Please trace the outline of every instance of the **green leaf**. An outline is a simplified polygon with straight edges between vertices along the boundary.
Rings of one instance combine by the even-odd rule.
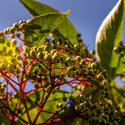
[[[0,114],[0,125],[11,125],[11,124],[10,120],[1,113]]]
[[[121,40],[123,29],[124,16],[125,6],[124,0],[119,0],[116,5],[109,14],[104,20],[97,33],[96,40],[96,55],[98,60],[101,64],[103,68],[107,69],[110,77],[113,78],[115,74],[115,71],[117,67],[119,59],[119,55],[114,52],[114,47],[118,45]]]
[[[119,58],[119,63],[117,69],[116,74],[119,75],[121,74],[121,76],[124,72],[125,74],[125,56]]]
[[[20,1],[30,13],[34,16],[36,16],[49,13],[56,13],[58,12],[59,14],[59,11],[45,4],[38,2],[34,0],[20,0]],[[56,33],[60,34],[70,42],[73,44],[76,44],[77,42],[77,31],[73,24],[70,22],[68,18],[67,17],[63,23],[62,23],[57,27],[56,28],[54,31],[55,34],[58,34]]]
[[[43,110],[47,112],[41,112],[40,116],[37,121],[37,123],[42,123],[44,122],[52,116],[54,114],[47,113],[50,112],[54,112],[57,108],[57,104],[61,102],[65,102],[63,101],[63,97],[64,97],[68,98],[71,93],[66,92],[60,89],[61,90],[56,91],[50,95],[50,96],[43,109]],[[27,100],[27,104],[29,111],[30,116],[32,121],[33,121],[35,117],[38,112],[39,107],[38,106],[35,102],[36,102],[36,92],[37,92],[41,95],[39,96],[41,100],[42,96],[43,98],[43,94],[45,98],[47,94],[47,92],[44,93],[42,89],[41,90],[34,92],[28,95]],[[24,109],[23,108],[24,113],[20,116],[27,121],[28,121],[27,116]],[[19,123],[19,120],[18,121]]]
[[[29,21],[24,27],[24,44],[28,46],[31,46],[40,45],[44,43],[47,36],[59,25],[64,21],[67,15],[68,14],[62,13],[64,14],[59,13],[55,13],[53,14],[46,14],[38,16],[37,16]]]

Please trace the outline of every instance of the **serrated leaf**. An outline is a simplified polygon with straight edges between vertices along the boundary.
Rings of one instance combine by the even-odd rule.
[[[68,14],[62,13],[64,14],[58,13],[55,13],[51,14],[46,14],[38,16],[35,17],[26,24],[24,28],[24,44],[28,46],[42,45],[45,41],[46,37],[59,25],[64,21],[67,15]]]
[[[101,64],[103,68],[107,69],[111,78],[113,78],[114,74],[115,74],[115,70],[117,67],[119,59],[119,55],[115,53],[113,48],[118,45],[121,40],[123,29],[124,16],[125,6],[124,0],[119,0],[116,5],[109,14],[104,20],[97,33],[96,40],[96,55],[98,60]]]
[[[36,16],[49,13],[56,13],[58,12],[59,14],[59,11],[45,4],[38,2],[34,0],[20,0],[20,1],[30,13],[34,16]],[[77,42],[77,31],[73,24],[70,22],[68,18],[66,18],[64,22],[57,27],[56,28],[54,31],[54,34],[60,34],[65,38],[72,44],[76,44]]]

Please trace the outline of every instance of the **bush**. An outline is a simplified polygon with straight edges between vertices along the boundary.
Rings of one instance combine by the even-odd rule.
[[[106,18],[102,24],[97,34],[96,41],[96,52],[97,60],[95,56],[95,51],[88,51],[81,38],[81,34],[79,33],[68,19],[67,16],[70,10],[66,13],[61,13],[49,6],[33,0],[19,0],[29,11],[34,17],[33,19],[26,21],[21,21],[18,23],[14,23],[13,26],[6,29],[2,32],[0,32],[0,53],[1,57],[0,62],[0,120],[1,125],[7,124],[20,125],[46,125],[51,124],[64,125],[62,124],[71,125],[81,125],[85,124],[89,125],[100,124],[112,124],[110,125],[125,124],[124,116],[125,117],[124,111],[125,109],[124,101],[125,94],[125,89],[118,86],[114,80],[117,77],[124,78],[124,59],[125,46],[121,39],[124,17],[124,0],[119,0],[115,7]]]

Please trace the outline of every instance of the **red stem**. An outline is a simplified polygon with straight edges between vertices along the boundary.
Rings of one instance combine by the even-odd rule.
[[[25,71],[25,63],[24,65],[25,60],[24,58],[23,63],[23,70],[20,84],[20,89],[21,95],[23,102],[26,112],[27,116],[28,119],[30,124],[31,124],[31,121],[28,109],[26,103],[26,101],[24,95],[24,90],[26,83],[23,82],[24,75]]]
[[[6,81],[13,89],[14,90],[17,92],[18,91],[14,85],[6,78],[4,77]]]
[[[65,117],[61,119],[61,118],[56,119],[51,121],[48,121],[44,123],[38,124],[36,125],[49,125],[50,124],[59,122],[64,121],[71,119],[76,118],[76,116],[67,116],[69,117]]]
[[[5,104],[1,101],[1,102],[6,108],[7,109],[12,112],[10,113],[14,115],[21,120],[23,122],[27,124],[29,123],[23,119],[14,112]],[[10,116],[6,114],[5,116],[9,118],[10,119],[8,116]],[[1,110],[1,112],[2,112],[2,111]]]
[[[0,71],[2,74],[2,75],[6,77],[17,85],[19,85],[19,84],[8,76],[4,73],[1,71]]]
[[[39,116],[42,111],[42,110],[44,107],[44,106],[46,103],[53,89],[54,88],[50,88],[50,91],[49,91],[47,96],[46,97],[44,102],[43,103],[41,102],[42,105],[41,106],[39,109],[37,114],[33,122],[33,124],[35,124]]]
[[[23,102],[26,112],[27,116],[28,119],[30,124],[31,124],[31,120],[30,117],[26,103],[24,96],[24,94],[21,86],[20,89],[20,90]]]

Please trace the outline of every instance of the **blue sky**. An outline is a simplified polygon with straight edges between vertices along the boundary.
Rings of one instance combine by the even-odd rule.
[[[114,6],[118,0],[38,0],[40,1],[50,5],[56,8],[62,12],[66,12],[69,9],[71,9],[71,13],[69,14],[69,18],[75,26],[77,28],[78,32],[82,33],[82,38],[83,38],[86,45],[89,46],[89,49],[94,49],[95,47],[95,41],[96,33],[103,20],[110,11]],[[0,6],[0,29],[1,31],[9,26],[13,26],[11,25],[15,22],[17,22],[20,20],[26,20],[32,18],[31,16],[23,6],[19,2],[19,0],[2,0]]]

